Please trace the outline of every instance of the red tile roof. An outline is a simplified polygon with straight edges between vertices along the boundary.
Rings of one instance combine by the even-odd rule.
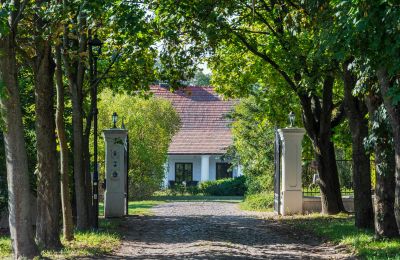
[[[235,101],[231,100],[222,100],[214,90],[213,87],[209,87],[191,86],[171,92],[167,87],[151,86],[151,90],[156,96],[170,100],[173,105],[179,114],[181,119],[181,127],[178,133],[174,136],[169,148],[168,154],[224,154],[228,146],[232,145],[232,135],[229,126],[230,121],[226,118],[226,114],[232,110]]]

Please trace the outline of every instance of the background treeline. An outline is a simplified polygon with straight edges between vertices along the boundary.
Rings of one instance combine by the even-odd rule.
[[[212,82],[226,97],[249,98],[237,108],[233,116],[243,122],[232,129],[240,136],[234,141],[241,160],[253,178],[268,178],[256,171],[267,171],[272,166],[264,159],[272,157],[271,144],[267,144],[261,149],[263,142],[272,142],[273,126],[285,127],[287,123],[286,115],[292,110],[302,117],[302,125],[306,130],[318,171],[323,213],[334,214],[344,211],[336,162],[336,148],[344,143],[350,137],[353,166],[353,183],[355,207],[355,225],[360,228],[375,228],[377,236],[387,237],[398,236],[400,227],[400,123],[399,53],[400,41],[399,35],[400,9],[397,2],[392,0],[376,1],[372,0],[290,1],[277,0],[187,1],[160,0],[153,1],[158,20],[163,28],[165,41],[171,55],[182,58],[182,52],[189,57],[201,57],[207,60],[213,72]],[[371,158],[375,161],[375,187],[371,187]],[[371,188],[375,190],[373,202]]]

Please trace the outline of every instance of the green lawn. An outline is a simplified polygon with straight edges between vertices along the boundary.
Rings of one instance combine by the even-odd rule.
[[[356,251],[358,255],[365,259],[400,259],[400,239],[392,239],[378,240],[374,239],[374,233],[370,230],[359,230],[354,225],[354,218],[346,214],[342,214],[337,216],[324,216],[320,214],[310,214],[312,215],[296,216],[288,220],[284,218],[280,221],[289,221],[294,227],[313,232],[317,235],[328,239],[338,244],[347,245]]]
[[[160,200],[145,200],[143,201],[130,201],[128,205],[128,211],[129,215],[151,215],[151,208],[157,205],[164,203],[164,201]],[[100,202],[99,207],[99,215],[102,216],[104,215],[104,204]]]

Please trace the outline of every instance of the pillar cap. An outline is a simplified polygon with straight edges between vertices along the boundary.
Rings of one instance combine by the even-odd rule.
[[[128,134],[128,130],[119,128],[113,128],[109,129],[106,129],[102,131],[102,135],[105,137],[106,136],[126,136]]]
[[[281,129],[278,129],[278,133],[279,133],[281,139],[285,138],[283,137],[293,136],[297,136],[302,137],[306,132],[304,128],[285,128]]]

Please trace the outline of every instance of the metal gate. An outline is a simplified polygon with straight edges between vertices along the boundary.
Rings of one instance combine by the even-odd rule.
[[[280,214],[281,193],[281,142],[277,127],[276,129],[275,127],[275,132],[274,153],[274,211]]]

